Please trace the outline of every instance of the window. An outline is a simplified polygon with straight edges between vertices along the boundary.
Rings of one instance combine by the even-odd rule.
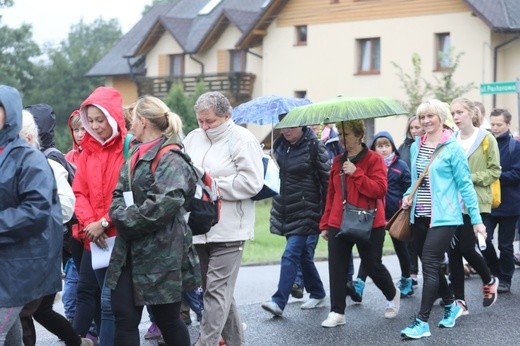
[[[184,55],[182,54],[176,54],[174,55],[170,55],[170,76],[172,76],[176,78],[182,78],[184,75]]]
[[[439,33],[435,35],[436,39],[436,48],[435,46],[436,60],[435,58],[436,63],[435,70],[443,70],[451,65],[450,52],[451,44],[450,33]]]
[[[230,50],[230,72],[245,72],[246,68],[246,55],[244,50]]]
[[[368,39],[358,39],[357,43],[359,55],[358,68],[358,74],[371,74],[380,73],[380,38],[370,38]]]
[[[295,27],[296,35],[296,45],[307,45],[307,26],[305,25],[301,25],[303,26],[297,26]]]
[[[296,98],[305,98],[307,93],[307,91],[305,90],[298,90],[294,92]]]
[[[206,15],[212,12],[212,11],[216,6],[220,4],[222,0],[210,0],[199,12],[198,14],[201,15]]]

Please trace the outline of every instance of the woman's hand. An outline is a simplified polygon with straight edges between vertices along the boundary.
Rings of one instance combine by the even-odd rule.
[[[101,224],[101,221],[96,221],[91,223],[84,228],[84,231],[87,237],[91,242],[95,242],[97,243],[98,238],[102,235],[104,234],[104,229]]]
[[[402,200],[402,205],[401,203],[402,208],[406,210],[407,209],[409,209],[412,204],[412,202],[409,198],[409,196],[405,196]]]
[[[485,240],[487,238],[487,234],[485,225],[481,223],[479,224],[477,224],[473,225],[473,229],[475,234],[475,236],[479,233],[484,236]]]
[[[324,240],[328,241],[328,230],[322,230],[321,232],[321,236]]]
[[[347,160],[343,163],[342,168],[345,174],[350,175],[351,175],[355,172],[356,168],[355,164],[353,164],[347,157]]]

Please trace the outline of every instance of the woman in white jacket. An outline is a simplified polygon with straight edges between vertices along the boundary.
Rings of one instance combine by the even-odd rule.
[[[204,290],[204,310],[200,330],[200,336],[195,345],[199,346],[214,345],[218,343],[221,331],[222,336],[228,345],[244,345],[243,330],[233,296],[235,284],[241,261],[245,240],[252,240],[254,235],[255,207],[252,197],[260,191],[263,185],[263,175],[262,152],[258,141],[250,131],[235,124],[231,118],[232,109],[228,99],[219,92],[207,92],[199,97],[194,107],[199,127],[188,134],[183,143],[193,162],[208,171],[217,181],[222,197],[222,204],[219,222],[206,234],[192,237],[200,260],[202,275],[202,286]]]

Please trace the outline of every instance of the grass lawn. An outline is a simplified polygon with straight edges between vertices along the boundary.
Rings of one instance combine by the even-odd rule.
[[[264,264],[275,264],[280,262],[285,246],[286,241],[284,237],[277,235],[271,234],[269,228],[269,223],[271,203],[271,199],[267,199],[256,203],[255,237],[253,241],[246,241],[242,263],[243,265]],[[327,259],[327,242],[320,237],[315,254],[315,260],[323,260]],[[386,236],[383,250],[385,254],[393,253],[393,246],[390,237]],[[354,248],[354,253],[357,254],[355,247]]]

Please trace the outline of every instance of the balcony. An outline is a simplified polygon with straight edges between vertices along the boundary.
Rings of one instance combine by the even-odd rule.
[[[162,99],[167,95],[172,85],[178,83],[182,83],[186,94],[191,94],[195,92],[197,83],[202,82],[208,91],[219,91],[228,97],[233,106],[251,99],[256,75],[251,73],[239,72],[233,72],[231,73],[221,73],[198,75],[189,75],[179,78],[171,76],[150,78],[152,77],[137,76],[136,81],[138,88],[138,92],[139,96],[146,95],[152,95]]]

